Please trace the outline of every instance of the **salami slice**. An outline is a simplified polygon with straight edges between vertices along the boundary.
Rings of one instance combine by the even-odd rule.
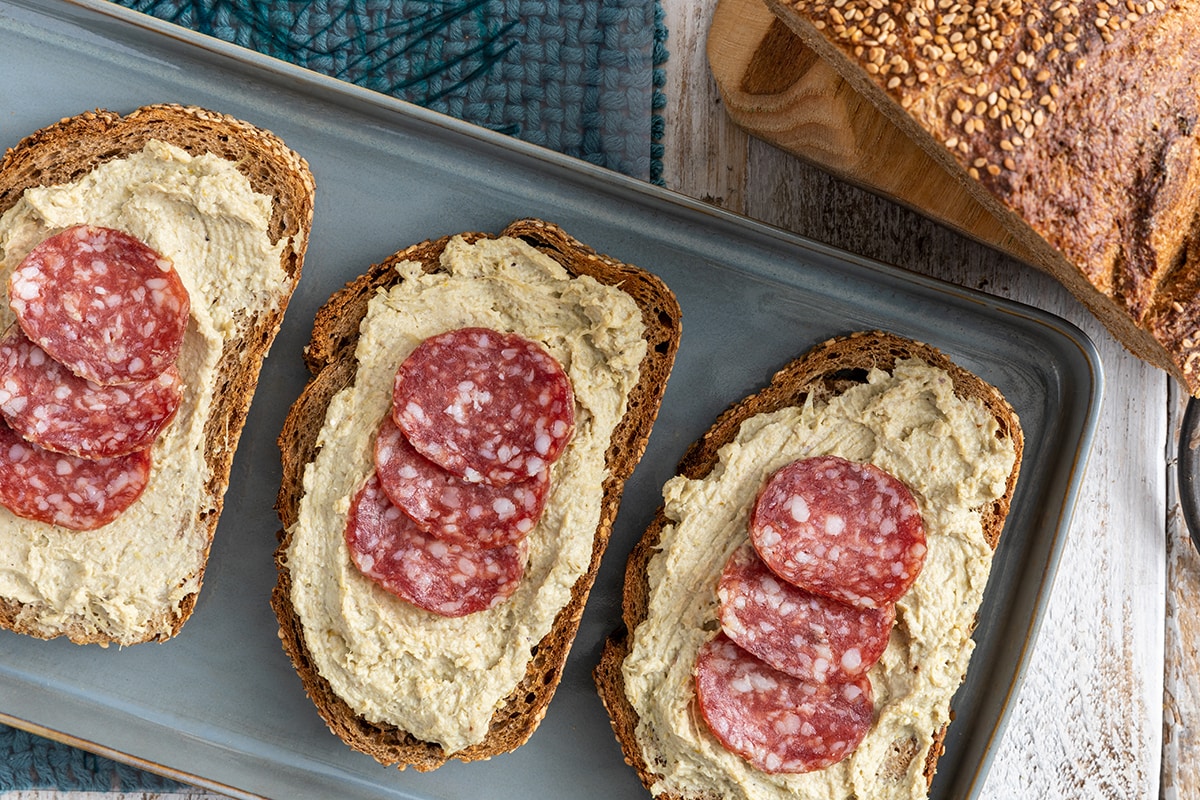
[[[121,456],[150,446],[176,413],[182,396],[182,380],[174,364],[149,381],[109,386],[102,386],[74,375],[26,337],[17,325],[12,325],[0,341],[0,411],[11,426],[24,438],[49,450],[93,459]]]
[[[500,486],[470,482],[447,471],[420,455],[390,418],[384,418],[375,445],[375,464],[380,483],[391,502],[413,519],[422,530],[439,538],[475,547],[514,543],[529,533],[535,526],[542,512],[549,484],[548,470],[544,469],[531,479]]]
[[[463,328],[430,337],[415,349],[396,371],[393,400],[393,419],[419,452],[440,466],[471,481],[501,485],[534,477],[560,456],[574,430],[574,399],[569,379],[557,361],[539,345],[515,334],[506,334],[483,328]]]
[[[356,494],[350,510],[345,536],[352,560],[359,570],[389,592],[421,608],[443,616],[456,617],[494,607],[512,594],[519,585],[528,552],[527,540],[493,548],[475,548],[441,540],[422,532],[410,518],[389,502],[374,473]]]
[[[699,708],[708,727],[725,748],[748,760],[754,767],[768,773],[802,773],[822,769],[840,761],[855,750],[869,730],[873,717],[872,689],[866,677],[845,683],[811,684],[779,671],[742,649],[722,633],[702,647],[697,657],[695,682]]]
[[[755,549],[770,569],[786,580],[809,591],[860,607],[877,608],[896,601],[908,590],[922,568],[926,552],[924,526],[916,500],[904,484],[878,467],[831,456],[802,459],[780,469],[766,483],[752,512],[749,530]]]
[[[18,516],[78,530],[90,530],[106,525],[135,502],[148,483],[151,467],[151,456],[147,449],[120,458],[91,460],[50,452],[24,440],[5,424],[0,423],[0,503]]]
[[[177,359],[188,320],[190,305],[186,289],[170,261],[130,235],[112,229],[81,225],[61,231],[37,245],[9,276],[9,302],[21,326],[30,339],[74,373],[102,385],[153,379]]]
[[[732,554],[718,582],[719,615],[724,632],[736,643],[774,668],[804,680],[818,683],[843,682],[865,675],[886,649],[895,614],[895,605],[887,604],[879,608],[858,608],[808,592],[781,579],[765,566],[748,541]]]

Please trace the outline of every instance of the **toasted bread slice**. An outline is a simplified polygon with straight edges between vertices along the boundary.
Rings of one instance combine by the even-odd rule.
[[[223,341],[212,386],[197,386],[194,375],[183,368],[187,385],[179,416],[162,437],[166,439],[202,424],[203,464],[193,489],[176,490],[171,512],[155,518],[160,528],[145,534],[187,543],[188,553],[177,563],[178,574],[165,575],[163,586],[146,590],[158,596],[115,614],[108,605],[121,606],[120,590],[109,584],[89,588],[84,577],[78,586],[53,586],[0,592],[0,626],[44,638],[66,636],[78,643],[123,644],[166,639],[176,634],[193,611],[229,478],[231,464],[263,361],[275,337],[302,268],[313,213],[314,181],[306,161],[270,132],[229,116],[200,108],[166,104],[142,107],[126,115],[100,110],[64,119],[25,138],[7,151],[0,165],[0,212],[8,212],[21,201],[27,189],[70,184],[88,177],[99,167],[134,155],[153,141],[164,142],[198,158],[210,153],[234,165],[253,191],[271,200],[265,238],[280,249],[268,282],[249,307],[219,309],[231,322],[217,341]],[[141,545],[120,518],[95,532],[63,534],[48,526],[41,532],[69,547],[72,535],[95,553],[128,550],[124,562],[96,569],[119,573],[137,562]],[[51,595],[75,591],[93,597],[82,609],[55,609]],[[186,336],[195,337],[197,307],[225,296],[218,290],[192,299],[193,321]],[[1,516],[0,543],[30,534],[14,532],[15,517]],[[41,545],[21,541],[16,556],[24,560]],[[77,571],[64,570],[64,575],[88,574],[87,552],[81,552]],[[202,420],[189,419],[201,394],[206,395]],[[191,267],[176,263],[182,273]]]
[[[368,721],[335,692],[329,680],[319,672],[306,639],[309,635],[292,602],[296,590],[288,556],[305,492],[305,472],[324,445],[317,440],[333,396],[356,381],[356,347],[369,300],[379,292],[404,280],[396,267],[404,262],[418,262],[425,274],[441,272],[439,261],[451,238],[422,242],[393,255],[335,293],[317,315],[305,359],[314,376],[290,411],[279,439],[284,472],[277,507],[284,528],[277,553],[278,583],[272,596],[284,649],[291,658],[307,693],[332,732],[352,747],[386,764],[431,771],[452,758],[464,761],[486,759],[522,745],[538,726],[556,689],[611,530],[625,482],[643,454],[677,350],[680,334],[680,311],[672,292],[653,275],[596,253],[555,226],[538,220],[519,220],[498,235],[522,240],[561,265],[572,276],[587,276],[630,295],[639,310],[647,346],[622,416],[610,436],[604,452],[603,492],[590,549],[590,563],[570,588],[569,601],[554,615],[552,628],[531,648],[523,676],[490,717],[490,726],[482,740],[450,753],[439,743],[423,740],[392,723]],[[460,237],[470,243],[495,237],[473,232]],[[385,595],[378,603],[404,603]],[[326,535],[343,536],[340,529]]]
[[[726,409],[706,434],[689,448],[677,467],[677,475],[697,481],[710,475],[721,460],[721,449],[735,440],[747,420],[791,407],[802,408],[810,402],[820,405],[865,382],[871,370],[893,371],[898,363],[912,358],[948,373],[956,397],[982,405],[997,426],[995,436],[1012,442],[1015,457],[1002,492],[978,511],[986,545],[995,550],[1017,481],[1024,437],[1016,414],[998,390],[955,364],[933,347],[882,332],[864,332],[826,341],[781,369],[766,388]],[[626,567],[623,601],[623,625],[608,638],[593,676],[626,760],[634,768],[645,786],[658,797],[685,800],[725,796],[717,786],[680,791],[661,783],[668,767],[653,750],[647,751],[639,734],[639,715],[627,695],[623,666],[632,649],[634,631],[649,617],[653,589],[649,569],[661,548],[664,530],[675,524],[662,507],[632,551]],[[895,782],[922,776],[927,786],[935,771],[945,733],[945,726],[933,732],[933,743],[922,753],[915,742],[898,742],[880,768],[881,778]],[[805,796],[801,792],[782,796]]]

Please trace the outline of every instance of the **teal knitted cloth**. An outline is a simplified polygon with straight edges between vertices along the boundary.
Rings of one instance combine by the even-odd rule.
[[[349,0],[262,2],[247,0],[120,0],[121,4],[216,37],[639,178],[659,179],[661,119],[655,120],[655,102],[661,107],[662,64],[667,56],[660,8],[654,0]]]
[[[256,2],[252,0],[120,0],[120,4],[216,37],[632,176],[661,183],[664,66],[667,56],[662,10],[657,0],[329,0],[325,2]],[[82,791],[168,791],[180,787],[172,781],[0,724],[0,791],[49,787]]]

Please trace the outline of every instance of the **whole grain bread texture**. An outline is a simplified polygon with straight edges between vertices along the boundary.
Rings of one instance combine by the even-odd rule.
[[[633,298],[640,310],[648,349],[640,365],[638,382],[628,399],[626,413],[612,434],[605,458],[604,494],[588,569],[572,587],[570,601],[555,617],[552,630],[535,645],[524,677],[494,714],[485,739],[453,754],[394,725],[371,723],[357,715],[318,672],[306,648],[303,627],[291,604],[293,585],[288,565],[289,530],[297,521],[305,468],[320,448],[317,439],[331,398],[355,379],[355,347],[368,302],[377,291],[401,280],[394,266],[404,261],[418,261],[426,272],[436,271],[449,237],[418,243],[387,258],[334,294],[316,315],[310,343],[303,354],[313,377],[291,409],[279,438],[284,473],[276,507],[283,526],[276,555],[278,581],[271,600],[280,624],[279,635],[307,693],[331,731],[351,747],[371,756],[384,765],[429,771],[453,758],[465,762],[487,759],[523,745],[540,724],[558,684],[612,528],[624,486],[644,452],[678,348],[681,332],[681,311],[671,290],[653,274],[600,254],[549,222],[524,218],[509,225],[497,236],[518,238],[557,261],[573,276],[589,275],[604,284],[616,286]],[[468,243],[491,236],[484,233],[463,234]]]
[[[7,150],[0,164],[0,214],[14,206],[27,188],[75,182],[103,163],[138,152],[152,139],[166,142],[197,156],[212,153],[235,164],[256,192],[272,197],[272,212],[268,230],[269,241],[291,240],[281,251],[281,266],[287,276],[271,308],[247,309],[237,312],[235,333],[223,348],[219,365],[220,384],[213,389],[214,403],[204,426],[204,457],[210,472],[203,497],[179,497],[180,504],[194,504],[193,531],[204,531],[210,546],[223,506],[233,459],[263,361],[279,329],[292,293],[300,278],[312,221],[315,183],[306,160],[270,131],[229,115],[194,106],[155,103],[124,114],[98,109],[67,118],[34,132]],[[0,627],[43,638],[65,636],[76,643],[127,644],[154,640],[163,641],[178,633],[193,611],[207,559],[199,565],[196,591],[184,598],[177,609],[164,607],[146,626],[147,634],[134,639],[118,627],[100,628],[86,619],[50,628],[39,622],[39,608],[0,596]],[[163,536],[184,536],[188,531],[162,531]]]
[[[872,369],[892,370],[899,361],[915,358],[949,373],[957,397],[979,401],[998,423],[997,435],[1012,440],[1017,455],[1003,494],[981,513],[985,539],[993,549],[997,546],[1016,486],[1023,447],[1023,434],[1016,412],[996,388],[956,364],[933,346],[880,331],[869,331],[829,339],[782,367],[762,390],[731,405],[701,438],[686,450],[676,469],[676,474],[692,479],[704,478],[718,464],[720,448],[734,440],[742,423],[754,416],[792,406],[803,406],[806,401],[834,396],[863,381]],[[646,761],[637,735],[638,715],[626,696],[622,665],[630,651],[633,630],[647,617],[651,588],[646,568],[658,550],[662,530],[671,522],[660,509],[629,555],[625,571],[621,626],[607,638],[593,676],[626,762],[633,767],[643,784],[662,800],[711,800],[708,794],[681,796],[654,787],[661,780],[653,764]],[[913,746],[899,743],[885,773],[897,781],[910,772],[912,760],[919,757]],[[933,779],[947,729],[934,732],[934,741],[921,768],[927,784]]]
[[[943,166],[1019,240],[1038,265],[1065,285],[1132,353],[1176,377],[1192,395],[1200,395],[1200,41],[1194,34],[1200,0],[1112,3],[1096,0],[972,3],[932,1],[884,5],[865,0],[765,0],[770,8],[855,88]]]

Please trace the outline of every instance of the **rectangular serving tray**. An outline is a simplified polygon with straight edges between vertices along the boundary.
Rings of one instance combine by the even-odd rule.
[[[98,107],[124,112],[154,101],[204,105],[273,130],[310,161],[318,186],[315,220],[303,278],[264,370],[244,432],[199,604],[180,636],[168,643],[103,649],[0,632],[0,720],[234,796],[292,798],[477,798],[483,786],[489,798],[647,798],[622,756],[590,677],[603,639],[620,621],[620,585],[625,558],[662,499],[659,490],[683,452],[727,405],[765,384],[775,369],[819,341],[852,330],[882,328],[933,344],[1002,390],[1021,416],[1027,443],[1021,479],[980,616],[973,666],[954,703],[956,715],[931,793],[936,798],[976,796],[1039,627],[1095,426],[1103,375],[1095,349],[1082,331],[1052,315],[839,252],[635,180],[99,2],[0,1],[0,147],[60,118]],[[631,482],[560,687],[543,723],[526,746],[486,762],[450,765],[428,774],[386,768],[344,746],[323,726],[279,644],[268,598],[275,579],[272,556],[279,524],[272,508],[281,472],[275,440],[288,407],[308,378],[300,357],[316,310],[333,290],[397,249],[427,238],[469,230],[494,232],[521,216],[549,219],[602,252],[657,273],[675,290],[683,310],[684,337],[650,445]]]

